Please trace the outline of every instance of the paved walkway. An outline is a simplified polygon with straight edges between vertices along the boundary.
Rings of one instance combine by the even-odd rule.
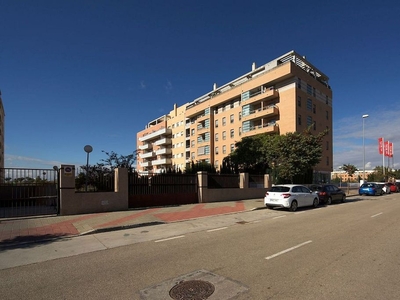
[[[262,198],[239,201],[194,204],[162,207],[139,209],[125,211],[66,216],[45,216],[26,218],[0,219],[0,245],[6,246],[16,244],[34,242],[65,237],[68,237],[113,230],[181,221],[209,216],[241,212],[264,208]]]

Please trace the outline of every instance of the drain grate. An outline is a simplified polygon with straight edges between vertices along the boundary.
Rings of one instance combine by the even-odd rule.
[[[191,280],[187,281],[183,281],[179,283],[172,288],[169,293],[170,297],[176,300],[205,300],[214,293],[215,289],[214,285],[209,282],[204,281],[200,280]]]

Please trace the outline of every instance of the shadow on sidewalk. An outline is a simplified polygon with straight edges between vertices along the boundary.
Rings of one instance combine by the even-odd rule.
[[[43,235],[37,235],[17,236],[13,238],[9,239],[5,239],[1,241],[0,249],[0,253],[7,250],[18,249],[27,249],[37,247],[57,241],[65,238],[66,237],[74,237],[69,234],[45,234]]]

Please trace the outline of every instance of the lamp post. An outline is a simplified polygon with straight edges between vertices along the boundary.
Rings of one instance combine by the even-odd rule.
[[[364,133],[364,122],[365,118],[369,117],[369,115],[368,114],[364,114],[363,116],[362,114],[363,124],[363,183],[365,179],[365,150]]]
[[[87,154],[87,161],[86,168],[87,166],[86,172],[85,189],[86,193],[87,191],[88,180],[89,164],[89,152],[90,154],[93,150],[92,146],[88,145],[87,144],[84,148],[84,150]]]

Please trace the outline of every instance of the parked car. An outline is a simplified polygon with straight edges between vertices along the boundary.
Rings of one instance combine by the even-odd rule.
[[[390,187],[390,191],[394,193],[399,191],[399,189],[397,185],[391,182],[389,182],[385,184],[388,185]]]
[[[388,184],[384,183],[377,183],[382,189],[384,194],[390,194],[391,192],[390,186]]]
[[[316,192],[318,195],[320,203],[324,203],[328,205],[329,205],[334,201],[339,201],[343,203],[346,199],[346,193],[342,190],[336,186],[332,184],[323,184],[319,185],[311,185],[310,188],[311,190]]]
[[[266,192],[264,200],[264,205],[268,208],[280,207],[289,208],[290,211],[296,211],[298,207],[311,206],[317,207],[319,204],[319,199],[317,194],[305,186],[301,185],[291,184],[285,184],[283,185],[277,185],[273,186],[270,190]]]
[[[382,195],[383,193],[382,187],[375,183],[365,183],[361,185],[359,189],[359,195]]]

